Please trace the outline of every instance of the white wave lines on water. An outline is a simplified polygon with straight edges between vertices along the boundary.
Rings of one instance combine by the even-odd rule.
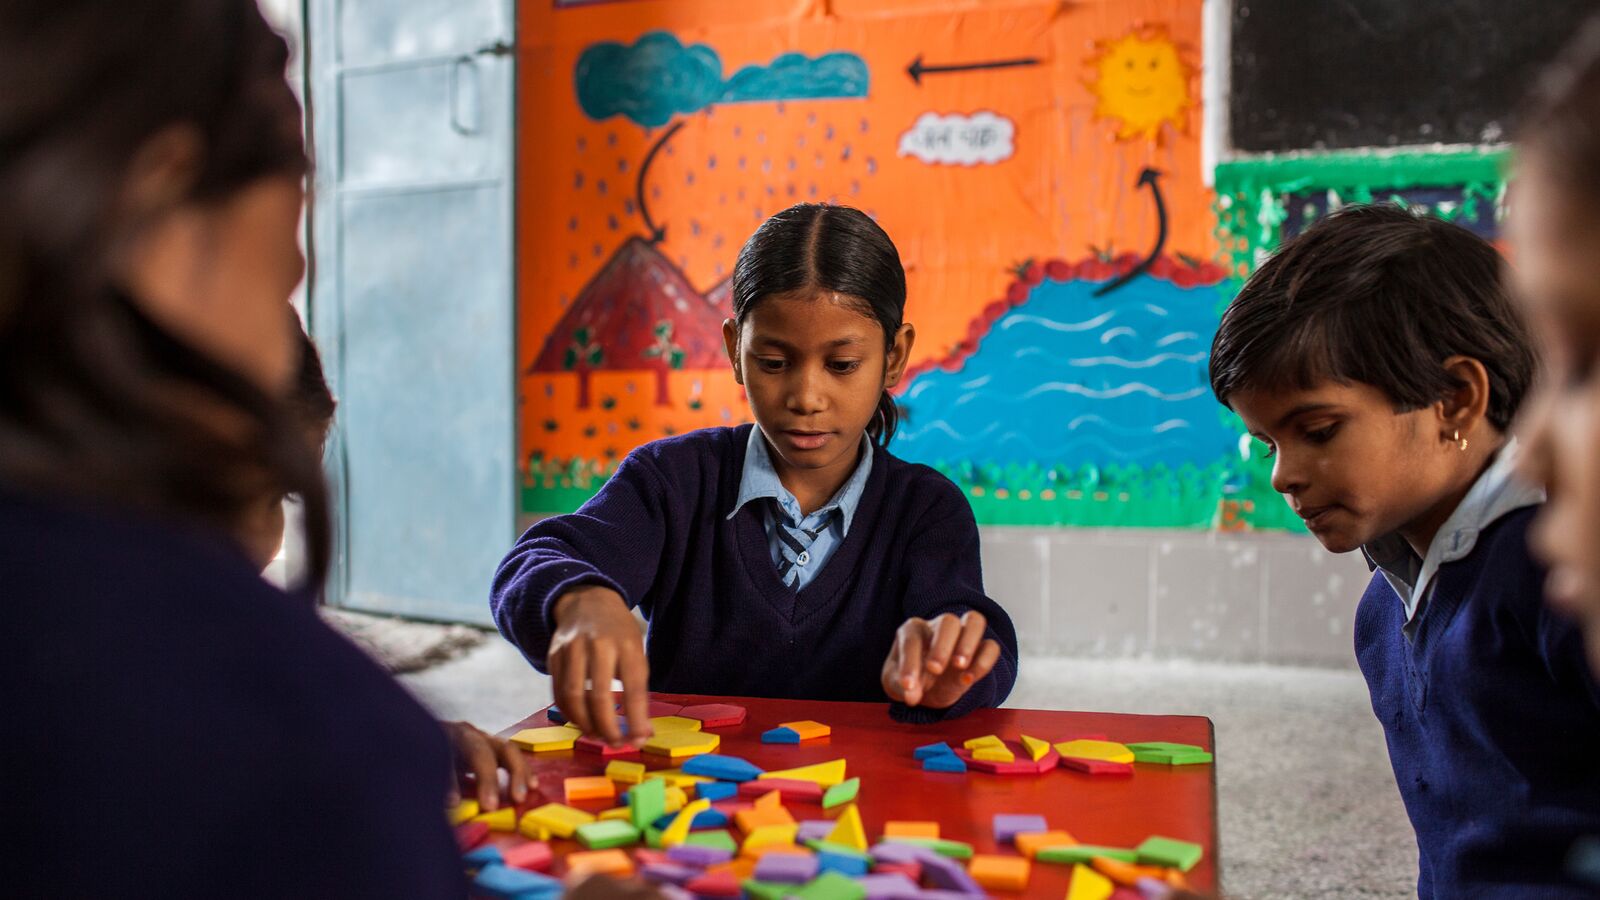
[[[1204,352],[1192,354],[1162,353],[1142,360],[1130,360],[1112,356],[1070,359],[1066,361],[1067,365],[1075,367],[1087,367],[1107,365],[1133,369],[1153,367],[1165,362],[1178,361],[1189,363],[1199,362],[1206,357]]]
[[[1109,329],[1101,335],[1100,340],[1102,344],[1106,344],[1118,337],[1126,336],[1130,337],[1137,338],[1137,333],[1133,328],[1125,326],[1120,326],[1115,328]]]
[[[1083,385],[1064,382],[1050,382],[1040,385],[1026,392],[1014,400],[995,398],[1000,402],[1019,402],[1028,400],[1045,393],[1068,393],[1086,397],[1090,399],[1113,399],[1135,393],[1142,393],[1157,399],[1167,401],[1180,401],[1192,399],[1204,395],[1208,389],[1202,386],[1172,394],[1164,393],[1154,387],[1138,382],[1133,382],[1102,390],[1090,388]]]
[[[1199,333],[1186,331],[1184,332],[1177,332],[1165,336],[1158,340],[1157,347],[1165,347],[1186,340],[1194,340],[1200,337]]]
[[[1001,323],[1000,328],[1005,331],[1019,324],[1034,324],[1052,331],[1072,333],[1085,331],[1100,327],[1107,322],[1115,315],[1115,311],[1108,311],[1084,322],[1066,323],[1031,314],[1017,314],[1006,317]]]

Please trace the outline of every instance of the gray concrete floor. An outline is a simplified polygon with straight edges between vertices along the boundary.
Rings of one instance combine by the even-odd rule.
[[[1416,847],[1389,769],[1380,729],[1371,712],[1362,678],[1354,671],[1139,660],[1093,660],[1032,657],[1023,659],[1022,676],[1007,705],[1030,708],[1210,716],[1215,721],[1224,886],[1231,900],[1279,900],[1283,898],[1414,898]],[[491,732],[507,726],[551,701],[548,680],[537,674],[508,643],[492,635],[451,660],[401,677],[405,684],[442,718],[468,720]]]

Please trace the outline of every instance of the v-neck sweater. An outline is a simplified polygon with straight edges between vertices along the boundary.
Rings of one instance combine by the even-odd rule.
[[[880,674],[898,629],[908,618],[981,611],[1002,653],[993,670],[947,710],[894,706],[891,712],[904,721],[936,721],[1002,703],[1017,678],[1017,643],[1010,617],[983,590],[977,527],[970,507],[957,486],[927,466],[905,462],[878,447],[854,523],[827,566],[798,592],[783,584],[772,561],[759,509],[751,504],[729,517],[738,496],[749,434],[748,426],[706,429],[646,444],[630,454],[592,500],[575,513],[539,521],[524,534],[496,572],[490,604],[501,633],[518,646],[537,669],[546,671],[555,600],[581,585],[601,585],[613,589],[648,622],[646,642],[653,691],[825,700],[886,702]]]

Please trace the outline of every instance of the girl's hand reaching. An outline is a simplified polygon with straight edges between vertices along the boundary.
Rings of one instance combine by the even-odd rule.
[[[621,596],[609,588],[589,584],[565,594],[556,601],[553,610],[555,626],[547,662],[557,703],[569,722],[586,734],[596,735],[616,747],[625,743],[611,687],[614,678],[621,678],[629,732],[627,739],[638,746],[652,734],[649,723],[648,668],[640,627]]]
[[[529,770],[521,750],[507,742],[494,737],[465,722],[443,722],[451,743],[462,791],[475,798],[483,812],[498,810],[500,799],[499,770],[503,768],[508,775],[507,794],[512,804],[519,804],[526,799],[528,788],[537,785],[537,776]]]
[[[980,612],[969,611],[959,617],[948,613],[931,620],[911,618],[899,628],[894,645],[883,666],[882,685],[890,698],[908,705],[943,709],[953,705],[974,684],[988,674],[1000,657],[1000,646],[994,639],[985,639],[986,619]]]

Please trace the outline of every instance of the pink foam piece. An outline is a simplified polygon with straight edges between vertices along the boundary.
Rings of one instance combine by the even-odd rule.
[[[701,720],[703,728],[712,728],[729,727],[742,724],[748,715],[745,707],[729,704],[702,704],[684,707],[675,714],[680,716]]]
[[[648,715],[652,718],[666,716],[678,715],[683,708],[681,705],[657,700],[650,700],[648,708]]]
[[[627,744],[620,747],[613,747],[603,740],[589,736],[578,738],[575,744],[575,750],[586,753],[595,754],[605,758],[640,755],[641,749]]]
[[[742,783],[739,788],[739,796],[755,799],[773,791],[778,791],[782,800],[786,802],[820,802],[823,795],[822,787],[814,782],[785,779],[759,779]]]
[[[1097,776],[1127,776],[1133,774],[1133,765],[1128,763],[1120,763],[1102,760],[1067,757],[1061,757],[1059,763],[1062,768]]]
[[[540,841],[531,841],[503,850],[504,863],[509,866],[532,871],[548,871],[552,861],[552,851],[547,843]]]

